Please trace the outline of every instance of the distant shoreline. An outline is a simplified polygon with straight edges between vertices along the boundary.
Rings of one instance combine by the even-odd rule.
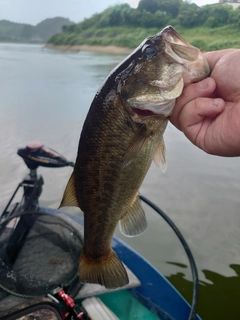
[[[133,49],[125,47],[111,46],[101,46],[81,45],[76,45],[72,46],[64,45],[57,45],[47,44],[43,47],[49,49],[63,51],[77,52],[81,51],[100,52],[104,53],[123,54],[128,54],[132,52],[134,50]]]

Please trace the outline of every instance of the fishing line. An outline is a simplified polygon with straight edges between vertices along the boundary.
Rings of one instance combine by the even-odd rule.
[[[195,261],[190,249],[186,241],[180,231],[170,218],[157,206],[152,202],[145,197],[141,195],[139,195],[140,199],[147,204],[153,209],[168,223],[175,233],[179,239],[182,244],[187,255],[189,260],[192,274],[193,282],[193,292],[192,303],[190,312],[188,320],[195,320],[196,318],[197,302],[198,302],[199,290],[198,281],[199,283],[198,273]]]

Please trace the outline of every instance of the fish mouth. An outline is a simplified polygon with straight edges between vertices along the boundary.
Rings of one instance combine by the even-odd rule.
[[[158,103],[156,102],[152,102],[136,103],[133,105],[131,105],[131,107],[134,112],[135,113],[140,116],[161,116],[159,115],[166,117],[170,116],[173,110],[175,104],[175,100],[177,99],[169,99],[171,100],[162,101]]]
[[[158,116],[159,114],[153,112],[153,111],[141,109],[136,108],[132,107],[132,109],[134,112],[136,114],[140,116],[146,117],[151,116]]]
[[[165,54],[175,61],[183,66],[183,76],[184,84],[186,84],[199,81],[207,77],[210,73],[210,68],[208,63],[206,59],[202,54],[199,49],[193,46],[189,43],[176,32],[173,27],[169,26],[161,31],[161,36],[165,43]]]

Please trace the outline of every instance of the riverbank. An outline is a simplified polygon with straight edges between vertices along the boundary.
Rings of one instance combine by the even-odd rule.
[[[43,47],[53,50],[65,51],[74,52],[84,51],[97,52],[107,53],[120,54],[128,54],[132,52],[134,50],[133,49],[125,47],[111,46],[101,46],[81,45],[76,45],[72,46],[64,45],[57,45],[47,44]]]

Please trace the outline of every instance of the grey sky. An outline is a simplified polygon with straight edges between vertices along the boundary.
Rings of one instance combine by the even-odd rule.
[[[9,20],[14,22],[27,23],[35,25],[45,19],[54,17],[59,16],[68,18],[73,21],[76,22],[82,21],[85,18],[89,18],[93,13],[101,12],[109,6],[128,2],[131,6],[136,7],[139,1],[140,0],[101,0],[99,1],[93,0],[27,0],[0,0],[0,20]],[[208,3],[215,3],[219,0],[195,0],[194,2],[200,5]]]

